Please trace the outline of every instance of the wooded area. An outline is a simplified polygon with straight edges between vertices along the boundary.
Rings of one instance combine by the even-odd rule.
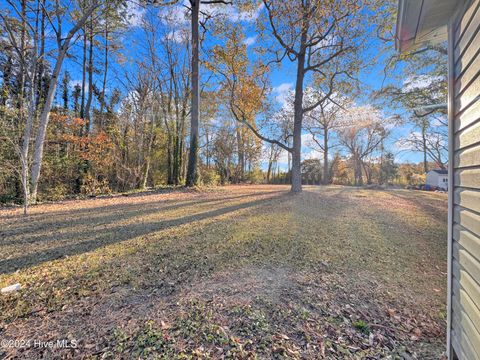
[[[302,184],[417,184],[428,169],[446,167],[446,57],[443,45],[430,47],[415,53],[400,56],[394,53],[392,25],[395,14],[395,1],[254,1],[154,1],[139,3],[126,0],[96,1],[7,0],[2,6],[1,25],[4,35],[0,40],[0,202],[26,204],[78,195],[88,196],[168,185],[211,185],[235,183],[291,183],[293,192],[300,192]],[[272,83],[272,77],[284,68],[294,73],[294,84],[278,104],[279,91]],[[371,89],[362,77],[363,72],[373,67],[383,68],[386,76],[400,81],[388,81],[379,89]],[[423,163],[401,162],[396,158],[407,151],[423,153]],[[410,134],[391,133],[396,127],[410,125]],[[383,48],[382,52],[368,57],[374,46]],[[305,148],[314,149],[313,156],[305,156]]]

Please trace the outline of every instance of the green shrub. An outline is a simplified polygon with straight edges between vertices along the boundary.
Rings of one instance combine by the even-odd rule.
[[[53,186],[49,186],[44,188],[40,193],[39,191],[39,196],[40,200],[54,201],[58,201],[66,198],[69,193],[69,189],[67,185],[62,183],[58,183]]]
[[[247,173],[246,179],[247,181],[248,182],[252,184],[260,184],[264,182],[264,175],[261,169],[255,169]]]
[[[202,185],[209,186],[216,186],[220,184],[220,180],[221,180],[220,176],[215,169],[211,168],[203,167],[202,165],[199,170],[200,178],[200,182]]]
[[[360,321],[354,321],[352,324],[357,330],[365,334],[368,334],[370,331],[368,324],[363,320],[358,320]]]

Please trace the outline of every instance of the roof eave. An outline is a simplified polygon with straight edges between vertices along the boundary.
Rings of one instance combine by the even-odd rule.
[[[455,8],[466,0],[399,0],[395,37],[395,48],[401,53],[414,50],[426,43],[437,43],[446,40],[447,33],[446,26]]]
[[[420,11],[411,11],[409,12],[407,8],[408,2],[407,0],[399,0],[398,5],[398,11],[396,24],[395,41],[395,46],[396,50],[402,53],[411,49],[415,43],[416,29],[412,36],[408,36],[409,28],[406,24],[408,20],[412,23],[417,24],[416,28],[418,28],[418,24],[420,17],[421,8],[423,3],[423,0],[418,1]]]

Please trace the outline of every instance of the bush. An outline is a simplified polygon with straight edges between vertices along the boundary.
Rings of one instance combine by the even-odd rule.
[[[99,180],[90,174],[86,174],[82,180],[81,193],[88,196],[95,196],[101,194],[108,194],[112,191],[109,186],[108,179],[106,178]]]
[[[39,198],[42,202],[42,200],[53,201],[57,201],[65,199],[69,194],[69,190],[68,186],[62,183],[58,183],[53,186],[49,186],[44,188],[43,190],[39,192]]]
[[[246,177],[247,182],[251,183],[252,184],[260,184],[264,182],[264,175],[261,169],[256,169],[254,170],[249,172]]]
[[[215,169],[211,168],[204,167],[200,167],[199,171],[200,177],[200,182],[202,185],[209,186],[216,186],[220,184],[220,180],[221,180],[220,176]]]

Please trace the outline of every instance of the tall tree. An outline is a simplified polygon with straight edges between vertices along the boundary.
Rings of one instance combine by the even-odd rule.
[[[192,90],[191,95],[191,106],[190,110],[191,114],[190,131],[190,143],[186,181],[186,186],[193,186],[196,184],[198,177],[197,169],[198,157],[199,135],[199,118],[200,112],[199,103],[200,99],[199,76],[199,17],[201,4],[231,4],[231,1],[217,0],[189,0],[191,8],[191,49],[192,53],[191,60],[191,86]]]
[[[200,100],[200,88],[199,83],[200,75],[199,71],[200,53],[200,40],[199,25],[201,10],[201,4],[209,5],[218,4],[228,5],[233,3],[231,1],[221,0],[189,0],[190,7],[189,8],[191,16],[191,80],[190,129],[190,142],[186,180],[186,186],[193,186],[197,183],[198,177],[198,168],[199,132]],[[149,0],[147,2],[159,5],[173,5],[178,3],[178,0],[171,1]],[[204,13],[202,15],[208,15]]]
[[[367,158],[371,156],[380,146],[389,135],[389,131],[387,127],[387,121],[381,117],[380,113],[375,109],[369,106],[362,107],[351,107],[342,113],[342,118],[343,126],[338,130],[338,136],[340,144],[348,153],[353,164],[354,176],[354,181],[355,185],[363,185],[363,177],[362,173],[364,170]]]
[[[221,90],[222,96],[226,103],[228,111],[237,122],[235,129],[237,157],[238,161],[237,168],[238,172],[237,181],[244,181],[244,174],[248,160],[253,160],[260,155],[261,146],[258,139],[277,144],[285,149],[289,148],[279,141],[268,138],[260,133],[257,124],[257,117],[265,108],[268,90],[267,68],[258,63],[254,64],[249,62],[243,33],[239,27],[229,25],[229,29],[223,28],[222,32],[226,39],[225,44],[215,46],[211,58],[211,62],[207,64],[213,72],[220,75]]]
[[[38,103],[36,98],[37,94],[37,84],[38,44],[39,40],[38,29],[31,24],[38,21],[40,10],[39,5],[33,13],[33,21],[28,16],[26,9],[26,3],[22,1],[21,11],[12,1],[10,4],[15,14],[21,18],[21,34],[20,45],[17,39],[14,28],[12,25],[12,19],[8,18],[4,15],[0,14],[11,45],[16,51],[18,60],[20,64],[21,81],[29,80],[30,85],[27,97],[28,108],[24,126],[22,139],[20,144],[14,143],[15,150],[18,154],[21,166],[21,180],[24,199],[24,213],[26,216],[30,200],[30,173],[29,164],[30,138],[33,131],[33,125]],[[27,31],[31,42],[31,48],[27,49],[26,45]],[[21,97],[24,97],[24,85],[22,85]],[[23,109],[20,112],[20,117],[23,118]],[[23,107],[23,98],[20,103]]]
[[[271,0],[263,0],[266,10],[271,32],[281,50],[275,53],[275,62],[281,62],[285,57],[296,64],[295,94],[293,108],[294,115],[293,126],[293,142],[292,147],[287,149],[292,153],[292,192],[296,193],[302,191],[301,176],[301,161],[303,118],[305,113],[312,110],[332,94],[333,88],[316,102],[308,106],[304,106],[304,83],[307,76],[313,74],[333,84],[335,77],[344,75],[352,77],[352,70],[356,70],[356,63],[352,58],[348,66],[340,60],[358,49],[362,27],[352,25],[358,24],[361,17],[361,5],[356,1],[316,0],[277,1]],[[335,62],[339,66],[328,74],[324,70],[329,64]]]
[[[40,116],[38,131],[35,140],[35,146],[31,174],[31,199],[34,203],[37,197],[38,185],[43,158],[44,144],[47,127],[49,120],[50,111],[52,107],[58,83],[58,79],[62,68],[63,62],[69,49],[72,40],[79,30],[83,27],[90,16],[101,4],[98,0],[92,0],[88,8],[84,11],[80,17],[76,19],[72,16],[71,26],[65,36],[63,30],[63,26],[66,22],[64,15],[66,9],[58,1],[54,4],[53,11],[53,15],[56,19],[56,23],[51,22],[51,26],[56,38],[57,53],[55,59],[55,65],[53,71],[52,76],[48,85],[48,91],[46,97]]]
[[[65,71],[62,80],[62,86],[61,91],[62,89],[62,95],[63,107],[65,111],[67,111],[69,107],[69,95],[70,79],[71,81],[70,75],[68,71]]]

